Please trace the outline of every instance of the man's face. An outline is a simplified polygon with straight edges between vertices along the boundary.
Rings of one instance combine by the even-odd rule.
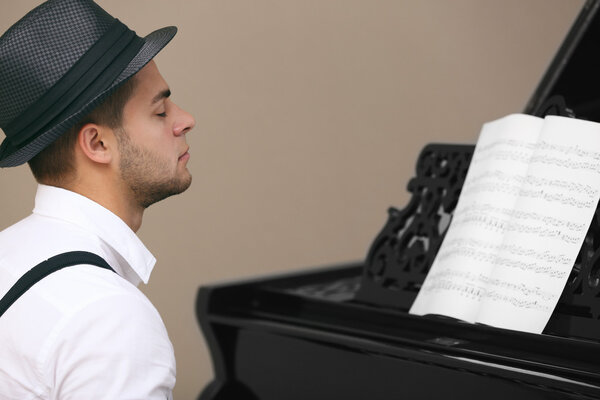
[[[167,84],[159,72],[155,63],[152,61],[136,74],[136,86],[132,96],[124,107],[123,124],[117,135],[120,155],[119,164],[121,176],[125,185],[130,189],[137,204],[145,208],[169,196],[183,192],[190,186],[192,178],[186,166],[189,156],[185,134],[194,127],[195,122],[193,117],[169,100],[170,92]]]

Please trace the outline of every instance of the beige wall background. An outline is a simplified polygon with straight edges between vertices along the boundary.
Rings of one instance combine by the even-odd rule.
[[[194,314],[195,293],[200,285],[363,259],[372,240],[385,221],[388,205],[402,206],[408,201],[406,186],[421,147],[430,142],[475,143],[482,123],[523,109],[584,1],[544,0],[200,0],[98,0],[101,5],[143,36],[165,25],[178,25],[178,36],[158,57],[156,62],[172,88],[175,101],[195,115],[198,126],[189,134],[192,156],[189,166],[195,181],[188,192],[149,208],[139,235],[159,260],[149,285],[142,288],[162,314],[174,344],[178,365],[178,382],[175,393],[177,399],[194,399],[212,376],[211,362]],[[1,229],[31,213],[35,184],[26,166],[0,171],[0,225]],[[2,32],[40,1],[35,0],[1,1],[0,28]]]

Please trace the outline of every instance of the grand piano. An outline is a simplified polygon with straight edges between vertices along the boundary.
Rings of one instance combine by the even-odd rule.
[[[247,399],[251,400],[342,399],[346,400],[421,399],[600,399],[600,209],[597,210],[559,302],[543,334],[533,334],[467,323],[441,316],[415,316],[408,313],[442,241],[458,199],[474,148],[468,145],[432,144],[425,147],[417,159],[415,176],[407,183],[412,199],[404,209],[389,208],[387,222],[376,237],[364,262],[274,277],[199,288],[196,306],[197,316],[212,356],[215,379],[200,393],[199,400]],[[572,27],[524,111],[536,115],[561,115],[600,121],[600,0],[588,0]]]

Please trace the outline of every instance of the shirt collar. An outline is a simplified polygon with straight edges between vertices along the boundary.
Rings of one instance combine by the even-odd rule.
[[[39,184],[37,191],[33,213],[59,219],[74,224],[95,235],[117,252],[128,265],[122,266],[122,275],[136,286],[141,281],[147,284],[156,260],[138,237],[123,220],[109,210],[88,198],[74,192],[60,188]]]

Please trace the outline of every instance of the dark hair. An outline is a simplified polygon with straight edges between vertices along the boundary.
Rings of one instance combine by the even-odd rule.
[[[56,185],[71,175],[75,171],[74,158],[74,152],[80,130],[88,123],[103,125],[116,129],[122,127],[123,111],[125,105],[132,95],[136,85],[135,75],[124,83],[114,92],[80,121],[34,157],[27,162],[37,182]]]

